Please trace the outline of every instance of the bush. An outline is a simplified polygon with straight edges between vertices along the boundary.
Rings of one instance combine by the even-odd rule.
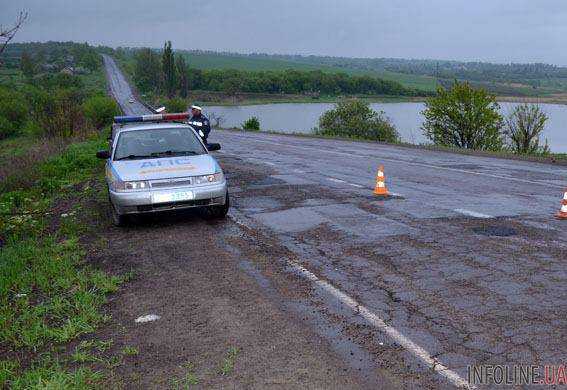
[[[96,128],[100,129],[112,123],[114,116],[119,115],[120,111],[115,101],[107,96],[93,96],[85,101],[83,105],[83,110],[85,117],[90,124]]]
[[[505,133],[509,146],[515,153],[524,154],[546,153],[550,151],[546,143],[544,146],[540,146],[540,136],[544,129],[548,118],[538,105],[534,104],[523,104],[516,107],[506,119],[506,126]]]
[[[21,133],[29,136],[36,137],[40,136],[43,134],[43,130],[39,124],[35,121],[30,119],[26,123],[21,129]]]
[[[400,139],[395,128],[383,112],[377,112],[371,109],[368,103],[356,99],[352,100],[344,101],[338,103],[335,108],[324,113],[319,120],[319,127],[315,132],[321,135],[338,136],[388,142],[396,142]]]
[[[186,112],[188,107],[188,106],[187,102],[183,99],[179,98],[173,98],[165,101],[164,106],[165,106],[168,113],[173,113]]]
[[[259,131],[260,129],[260,122],[259,120],[255,115],[247,120],[242,124],[242,128],[245,130]]]
[[[439,86],[437,95],[426,100],[426,108],[423,112],[425,119],[422,128],[426,137],[433,141],[436,145],[449,146],[455,146],[461,148],[487,150],[501,150],[503,143],[501,131],[502,123],[502,118],[498,111],[499,106],[494,97],[482,89],[473,89],[468,82],[460,83],[456,81],[449,91]]]
[[[84,119],[82,103],[83,99],[83,92],[76,89],[55,89],[48,94],[47,99],[44,95],[43,100],[38,104],[34,113],[35,118],[40,127],[44,129],[44,134],[50,136],[60,136],[65,137],[75,135],[84,126]]]
[[[29,114],[29,107],[23,96],[18,92],[4,88],[0,88],[0,116],[10,123],[10,128],[12,128],[14,133],[18,132],[25,123]],[[6,129],[7,124],[3,120],[3,128]]]
[[[58,73],[54,74],[51,73],[40,76],[37,80],[37,84],[42,88],[49,90],[57,88],[71,88],[84,89],[84,84],[78,76],[62,73]]]
[[[4,139],[16,134],[17,133],[17,129],[13,122],[10,121],[4,117],[0,116],[0,140]]]

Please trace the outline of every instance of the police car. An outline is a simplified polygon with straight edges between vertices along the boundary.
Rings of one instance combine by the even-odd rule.
[[[205,145],[193,128],[187,124],[180,122],[188,119],[189,113],[115,117],[108,149],[97,152],[97,158],[106,159],[106,179],[114,224],[123,225],[129,215],[199,207],[204,210],[207,216],[218,218],[226,217],[229,207],[229,197],[226,179],[219,164],[208,152],[221,149],[219,144],[211,144]]]

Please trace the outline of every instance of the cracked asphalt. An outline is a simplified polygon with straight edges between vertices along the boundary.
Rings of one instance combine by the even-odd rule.
[[[233,205],[227,222],[206,226],[205,232],[215,241],[217,258],[212,257],[199,266],[198,281],[209,278],[210,285],[219,275],[207,275],[207,264],[221,261],[239,284],[222,285],[222,293],[230,295],[233,302],[212,300],[209,304],[219,317],[234,305],[247,308],[243,313],[233,312],[235,319],[248,311],[247,333],[238,337],[253,347],[256,327],[262,343],[269,343],[270,333],[283,353],[265,357],[281,367],[277,382],[270,382],[273,371],[258,372],[259,361],[248,355],[246,385],[239,376],[229,385],[234,387],[359,388],[451,388],[455,385],[323,289],[294,273],[288,264],[296,262],[356,301],[424,350],[439,363],[466,379],[468,366],[485,364],[522,365],[567,364],[567,222],[554,219],[567,181],[567,168],[536,163],[447,153],[382,144],[233,131],[214,130],[210,138],[224,147],[216,156],[228,177]],[[182,223],[144,224],[121,231],[117,245],[145,244],[164,264],[164,272],[175,259],[175,272],[192,284],[191,265],[179,261],[179,250],[188,253],[196,248],[190,240],[204,223],[189,216]],[[128,103],[132,92],[111,58],[104,57],[113,93],[127,114],[144,113],[147,109],[138,102]],[[151,300],[155,310],[172,311],[183,299],[201,301],[205,296],[178,297],[175,286],[165,287],[161,301],[139,292],[136,303]],[[396,195],[384,200],[372,196],[376,168],[385,165],[386,185]],[[253,320],[248,306],[260,302],[271,307]],[[300,355],[305,372],[303,380],[297,380],[297,368],[285,369]],[[127,266],[146,268],[147,261],[133,256]],[[288,327],[285,331],[265,318],[284,318]],[[233,294],[240,289],[255,290],[252,303],[250,294]],[[114,309],[126,318],[118,296]],[[163,278],[153,262],[152,277]],[[172,326],[169,337],[184,331]],[[228,383],[211,381],[210,386],[224,387]],[[219,332],[214,325],[200,332]],[[296,342],[300,340],[320,340],[314,344]],[[119,256],[111,248],[106,257]],[[136,289],[127,293],[128,298],[137,295]]]

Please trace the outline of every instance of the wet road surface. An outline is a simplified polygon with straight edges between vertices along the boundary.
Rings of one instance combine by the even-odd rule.
[[[550,165],[439,152],[370,143],[217,130],[210,137],[224,146],[217,156],[228,177],[233,203],[229,220],[210,234],[219,234],[222,244],[240,265],[237,269],[256,283],[257,288],[265,293],[265,299],[283,301],[289,316],[299,316],[299,326],[327,341],[320,353],[335,355],[346,364],[355,379],[341,387],[381,387],[430,388],[466,386],[468,365],[566,365],[567,325],[567,224],[554,218],[567,180],[567,168]],[[105,58],[113,90],[119,101],[132,93],[112,62]],[[379,164],[385,165],[386,183],[393,196],[383,201],[372,195],[376,170]],[[126,113],[143,113],[146,107],[124,105]],[[128,240],[136,241],[141,232],[128,232]],[[328,386],[313,382],[311,388]]]
[[[107,79],[109,82],[111,93],[119,105],[125,115],[140,115],[152,113],[146,106],[139,102],[127,81],[124,75],[120,70],[114,59],[112,57],[103,54],[103,58]]]

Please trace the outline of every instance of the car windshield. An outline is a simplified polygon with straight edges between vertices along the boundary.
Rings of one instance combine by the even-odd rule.
[[[128,131],[123,132],[119,135],[113,160],[143,159],[148,158],[156,158],[176,156],[197,155],[205,154],[206,150],[191,129],[183,128],[155,129]]]

